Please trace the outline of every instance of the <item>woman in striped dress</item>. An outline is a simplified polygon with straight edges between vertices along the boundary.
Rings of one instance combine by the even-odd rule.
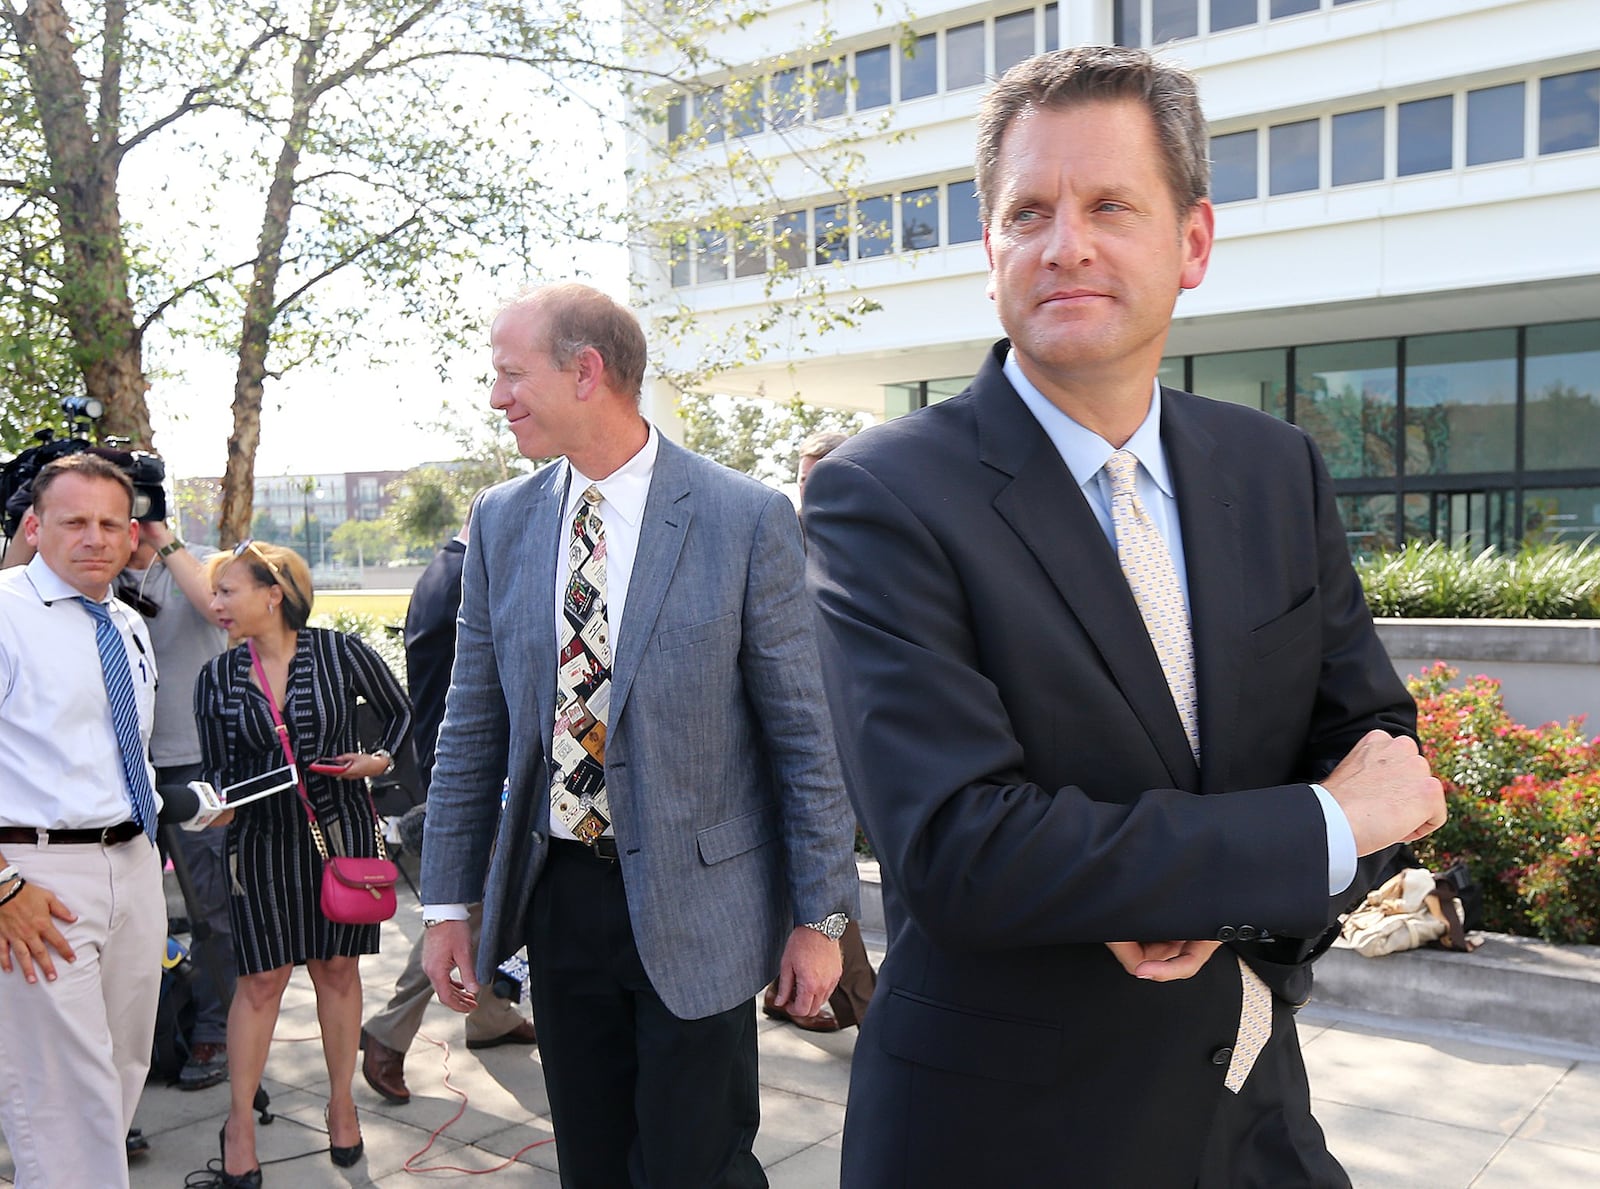
[[[366,779],[386,773],[411,720],[407,698],[381,658],[356,637],[306,626],[312,599],[311,577],[299,554],[280,547],[248,541],[208,562],[215,611],[233,639],[245,641],[212,660],[196,679],[195,710],[201,733],[204,777],[219,789],[285,768],[286,760],[248,645],[253,644],[331,854],[371,857],[378,852]],[[298,792],[292,786],[238,808],[228,826],[227,851],[231,885],[230,909],[240,976],[227,1027],[231,1109],[222,1137],[224,1186],[260,1185],[251,1104],[262,1076],[283,993],[295,966],[305,964],[313,984],[330,1087],[327,1115],[331,1159],[344,1168],[359,1160],[363,1147],[352,1092],[361,1020],[360,955],[378,950],[379,926],[341,924],[325,919],[318,906],[322,868]],[[366,751],[356,733],[357,699],[366,700],[382,721],[382,736]],[[327,756],[348,765],[336,776],[311,771],[311,762]]]

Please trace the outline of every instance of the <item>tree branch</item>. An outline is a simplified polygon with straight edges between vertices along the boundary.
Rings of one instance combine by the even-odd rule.
[[[230,71],[222,77],[190,88],[176,107],[116,146],[115,153],[118,159],[153,135],[191,112],[219,105],[221,101],[209,97],[212,93],[237,80],[243,73],[256,53],[277,38],[289,36],[289,30],[281,25],[265,29],[242,51]]]
[[[186,296],[232,273],[251,266],[256,262],[253,258],[236,265],[225,265],[204,276],[195,279],[176,290],[151,310],[138,324],[138,332],[141,336],[170,308]]]
[[[355,262],[375,248],[392,240],[409,227],[421,221],[423,212],[418,211],[405,220],[379,235],[370,238],[356,249],[339,258],[309,278],[275,305],[272,310],[273,319],[280,315],[302,295],[323,280]]]

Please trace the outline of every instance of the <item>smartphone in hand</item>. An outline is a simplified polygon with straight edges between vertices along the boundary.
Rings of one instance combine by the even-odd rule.
[[[329,775],[340,775],[346,772],[350,766],[351,761],[341,761],[332,757],[320,757],[310,762],[308,766],[311,772]]]

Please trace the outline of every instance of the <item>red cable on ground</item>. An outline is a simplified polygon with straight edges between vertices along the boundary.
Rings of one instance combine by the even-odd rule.
[[[554,1137],[526,1145],[501,1163],[487,1168],[473,1169],[451,1165],[420,1166],[416,1163],[427,1153],[442,1134],[463,1116],[468,1102],[468,1095],[450,1081],[449,1044],[419,1033],[421,1039],[441,1050],[445,1088],[461,1100],[454,1115],[432,1132],[426,1144],[408,1158],[402,1167],[405,1172],[415,1175],[446,1171],[468,1175],[484,1175],[502,1170],[517,1162],[520,1156],[536,1148],[554,1142]]]

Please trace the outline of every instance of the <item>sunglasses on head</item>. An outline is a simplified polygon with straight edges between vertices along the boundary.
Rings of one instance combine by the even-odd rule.
[[[232,556],[236,559],[241,558],[247,552],[252,552],[271,572],[281,583],[283,579],[280,569],[264,552],[252,538],[243,539],[234,547]]]

